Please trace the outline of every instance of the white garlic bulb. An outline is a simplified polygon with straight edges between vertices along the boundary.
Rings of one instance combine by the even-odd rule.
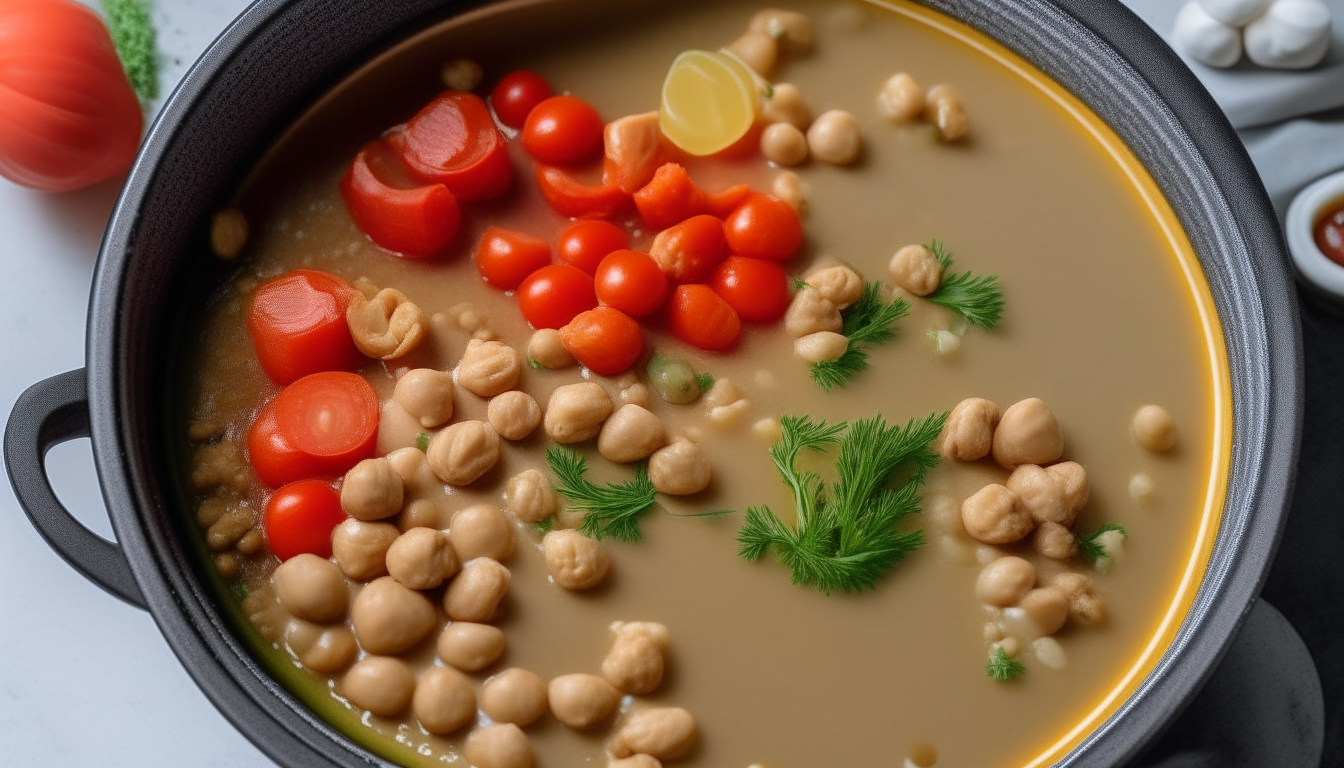
[[[1319,63],[1328,50],[1331,40],[1331,20],[1329,8],[1320,0],[1275,0],[1264,14],[1250,23],[1244,30],[1244,44],[1248,57],[1259,66],[1281,69],[1306,69]]]
[[[1212,67],[1229,67],[1237,63],[1242,53],[1242,32],[1235,27],[1221,22],[1207,13],[1200,0],[1191,0],[1179,11],[1171,39],[1177,48],[1197,61]]]

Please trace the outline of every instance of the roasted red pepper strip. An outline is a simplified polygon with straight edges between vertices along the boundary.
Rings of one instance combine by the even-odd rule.
[[[611,218],[628,208],[631,196],[615,186],[604,183],[599,185],[587,185],[576,179],[570,171],[553,166],[538,164],[536,170],[536,182],[543,196],[553,209],[565,216],[576,218]]]
[[[340,191],[357,226],[381,248],[412,258],[429,258],[441,253],[456,235],[460,222],[460,211],[454,195],[442,183],[406,188],[396,187],[399,161],[382,140],[369,143],[358,153],[340,184]]]
[[[709,214],[724,217],[745,200],[751,189],[745,185],[737,185],[717,194],[707,194],[696,186],[683,166],[675,163],[666,163],[659,168],[650,182],[633,195],[635,204],[645,222],[655,229],[665,229],[696,215]]]

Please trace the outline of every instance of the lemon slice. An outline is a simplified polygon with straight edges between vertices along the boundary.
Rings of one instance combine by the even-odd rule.
[[[680,149],[697,156],[709,155],[727,148],[746,134],[756,119],[759,100],[755,79],[747,67],[735,58],[723,53],[689,49],[675,59],[663,84],[660,109],[660,127],[664,135]]]

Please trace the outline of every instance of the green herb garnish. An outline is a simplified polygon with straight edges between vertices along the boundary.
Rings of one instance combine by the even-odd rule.
[[[930,447],[946,420],[946,411],[908,422],[903,426],[888,426],[881,416],[832,425],[808,416],[784,416],[781,420],[782,434],[769,453],[785,484],[792,490],[798,522],[791,528],[765,506],[749,508],[738,536],[740,557],[755,561],[773,548],[776,560],[790,569],[792,583],[816,587],[825,594],[838,590],[849,592],[868,590],[900,560],[923,545],[923,534],[919,530],[903,533],[895,528],[900,519],[920,511],[922,484],[928,472],[938,465],[938,456]],[[819,473],[799,471],[794,464],[802,450],[821,451],[838,444],[840,448],[835,468],[838,480],[829,487]]]
[[[240,603],[246,599],[250,593],[250,588],[247,582],[241,580],[233,585],[231,590],[236,600]]]
[[[1026,673],[1026,667],[1020,662],[1009,657],[1002,647],[996,647],[990,655],[985,668],[988,676],[998,682],[1005,682]]]
[[[417,435],[416,442],[417,448],[423,452],[427,452],[430,442],[430,438],[428,434],[422,432]]]
[[[969,271],[958,273],[950,272],[954,264],[952,255],[937,238],[925,245],[934,255],[942,267],[943,273],[939,288],[925,299],[950,309],[971,324],[992,330],[997,327],[1004,309],[1004,299],[998,283],[998,275],[976,275]]]
[[[532,369],[537,370],[543,370],[544,366],[539,362],[535,359],[529,356],[527,359],[527,363]]]
[[[695,378],[702,393],[710,391],[713,387],[715,383],[715,376],[706,372],[701,373],[697,373]]]
[[[157,98],[159,90],[158,80],[160,60],[156,45],[156,34],[150,18],[148,3],[144,0],[103,0],[102,4],[105,11],[112,40],[133,89],[142,101],[149,102]]]
[[[1077,537],[1078,548],[1080,556],[1088,563],[1094,565],[1099,561],[1108,557],[1104,547],[1098,540],[1103,534],[1113,531],[1119,532],[1122,537],[1128,537],[1127,530],[1121,525],[1114,523],[1109,523],[1101,526],[1086,536]]]
[[[532,524],[537,531],[543,536],[556,528],[556,522],[553,515],[545,518]]]
[[[833,387],[843,387],[853,378],[869,368],[867,348],[888,341],[894,337],[896,332],[895,325],[909,310],[909,305],[901,298],[889,303],[882,299],[883,288],[879,282],[866,282],[863,297],[843,313],[844,323],[842,333],[849,338],[849,347],[838,360],[811,364],[811,379],[825,391],[829,392]]]
[[[546,449],[546,460],[557,481],[556,490],[569,501],[571,509],[586,512],[578,531],[597,540],[609,535],[621,541],[633,542],[642,538],[638,519],[653,507],[656,499],[656,490],[649,478],[646,465],[642,463],[635,466],[635,478],[629,481],[598,486],[584,477],[587,471],[586,460],[571,448],[553,444]]]
[[[811,286],[805,279],[796,276],[791,279],[792,288],[796,291],[801,291]]]

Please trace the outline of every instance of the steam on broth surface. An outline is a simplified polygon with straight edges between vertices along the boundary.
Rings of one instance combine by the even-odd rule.
[[[1225,372],[1207,292],[1174,218],[1136,162],[1099,121],[1031,68],[963,28],[908,4],[787,2],[815,24],[815,51],[782,59],[773,80],[795,84],[815,116],[839,108],[856,116],[864,147],[856,165],[804,164],[806,245],[786,269],[799,278],[835,262],[850,264],[867,280],[886,280],[888,261],[901,246],[938,239],[956,254],[957,268],[999,276],[1007,304],[997,330],[970,329],[948,310],[915,297],[894,341],[870,349],[870,369],[829,394],[815,386],[782,324],[748,325],[733,352],[705,353],[645,324],[645,356],[656,350],[740,387],[744,412],[733,425],[711,422],[706,403],[648,402],[670,435],[695,435],[714,471],[708,491],[684,497],[660,495],[635,544],[604,538],[611,571],[593,591],[568,591],[551,582],[533,525],[512,522],[511,584],[497,625],[508,639],[503,659],[466,675],[474,687],[507,668],[530,670],[546,681],[571,673],[600,674],[613,621],[658,621],[670,630],[668,666],[657,690],[626,705],[683,707],[695,716],[701,738],[681,766],[900,766],[914,745],[933,745],[939,766],[1023,765],[1052,747],[1118,690],[1122,700],[1181,608],[1189,570],[1202,568],[1205,530],[1221,499]],[[194,474],[210,462],[238,462],[256,411],[279,391],[262,370],[244,319],[258,286],[293,269],[323,270],[364,288],[395,288],[424,312],[428,338],[406,356],[360,369],[384,403],[406,369],[454,370],[472,337],[460,319],[468,308],[492,335],[525,355],[531,331],[514,297],[482,283],[471,256],[487,225],[530,232],[551,241],[567,221],[548,207],[532,182],[532,159],[513,141],[514,192],[498,200],[464,207],[463,226],[446,258],[420,262],[378,250],[353,223],[337,187],[359,147],[412,116],[441,90],[440,64],[458,56],[482,63],[486,89],[504,73],[525,68],[592,104],[605,120],[655,110],[668,65],[685,49],[716,49],[739,37],[759,3],[509,3],[421,33],[364,68],[328,95],[279,141],[247,179],[234,202],[252,228],[240,265],[214,287],[183,382],[185,419],[201,445],[183,449]],[[927,478],[922,514],[900,524],[924,530],[926,543],[868,591],[830,594],[790,583],[788,570],[770,558],[741,560],[736,538],[745,508],[763,504],[791,523],[793,500],[769,456],[770,434],[756,423],[792,414],[839,422],[881,414],[892,424],[948,410],[969,396],[985,398],[1003,408],[1028,397],[1043,399],[1063,427],[1064,459],[1085,466],[1091,495],[1073,530],[1119,522],[1129,533],[1107,572],[1038,556],[1026,542],[994,548],[966,537],[957,512],[965,499],[1010,474],[991,460],[945,461]],[[409,710],[388,718],[368,714],[340,694],[344,667],[326,675],[304,669],[290,654],[294,623],[270,583],[276,557],[239,539],[227,583],[248,584],[242,600],[223,599],[264,664],[315,711],[382,756],[407,765],[468,765],[462,747],[470,726],[446,736],[429,735]],[[1027,673],[1005,684],[986,677],[987,626],[1001,619],[976,600],[980,565],[1003,553],[1031,559],[1043,586],[1054,572],[1087,572],[1105,601],[1107,619],[1095,628],[1069,623],[1056,637],[1068,661],[1057,671],[1020,649]],[[896,126],[879,114],[875,98],[888,77],[903,70],[925,85],[954,84],[972,120],[966,140],[940,143],[921,122]],[[448,529],[454,512],[481,502],[507,509],[506,483],[529,468],[548,474],[541,428],[518,442],[503,441],[499,463],[479,481],[426,497],[433,527]],[[541,766],[601,764],[615,725],[578,732],[547,715],[524,729]],[[779,170],[752,153],[741,159],[688,161],[694,180],[708,191],[739,183],[769,191]],[[624,378],[524,367],[519,386],[545,408],[556,388],[590,379],[606,388],[618,406],[643,369],[643,359]],[[258,515],[271,493],[240,463],[196,496],[197,514],[222,495]],[[1173,417],[1178,441],[1169,452],[1144,451],[1129,433],[1136,409],[1158,403]],[[436,664],[441,611],[433,631],[400,656],[414,673]],[[629,480],[632,470],[603,460],[589,442],[578,444],[596,482]],[[414,446],[421,428],[391,429],[385,405],[377,454]],[[452,423],[487,418],[487,400],[457,387]],[[645,250],[655,233],[630,215],[633,249]],[[938,354],[929,333],[958,341],[955,353]],[[829,473],[834,453],[802,464]],[[693,515],[722,507],[736,512],[711,520]],[[351,600],[368,586],[350,581]]]

